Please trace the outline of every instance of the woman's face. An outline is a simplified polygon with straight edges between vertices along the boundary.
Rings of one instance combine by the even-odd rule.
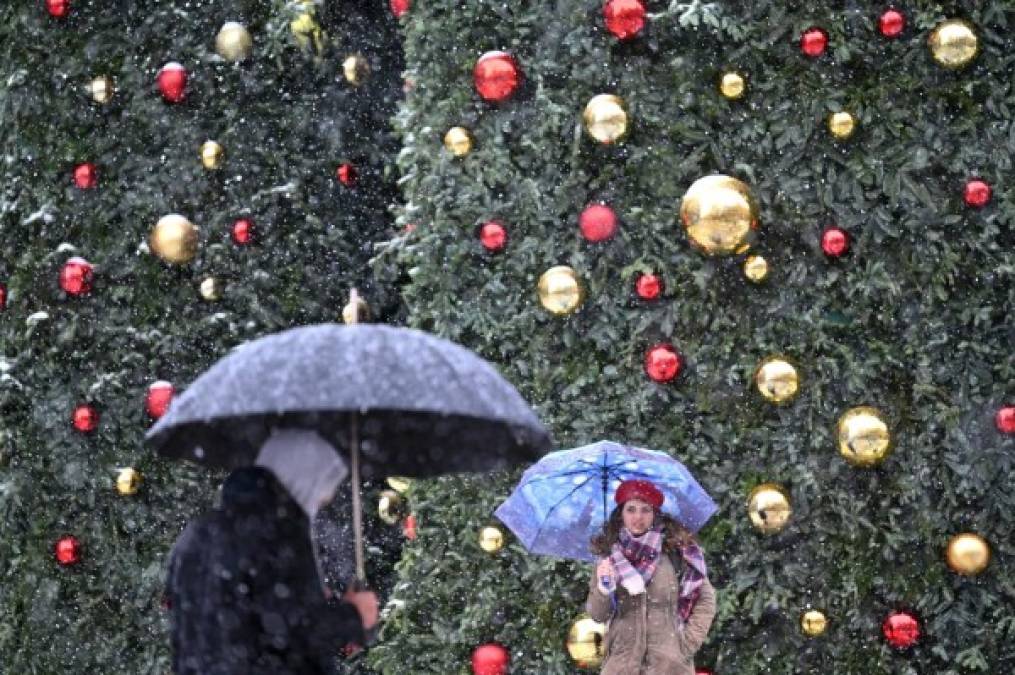
[[[623,525],[630,533],[636,536],[642,535],[652,526],[655,514],[652,506],[646,502],[636,498],[628,500],[624,504],[622,510]]]

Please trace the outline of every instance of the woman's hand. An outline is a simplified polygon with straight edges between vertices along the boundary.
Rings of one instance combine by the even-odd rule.
[[[603,558],[598,563],[596,567],[596,577],[598,590],[604,595],[608,595],[612,592],[616,585],[616,579],[615,570],[613,564],[609,558]],[[608,586],[603,583],[604,577],[610,580]]]

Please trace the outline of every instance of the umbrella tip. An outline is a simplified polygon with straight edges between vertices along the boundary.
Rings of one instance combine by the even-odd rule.
[[[351,288],[348,303],[343,307],[342,314],[343,322],[348,325],[354,325],[359,323],[368,319],[369,308],[366,303],[359,294],[357,288]]]

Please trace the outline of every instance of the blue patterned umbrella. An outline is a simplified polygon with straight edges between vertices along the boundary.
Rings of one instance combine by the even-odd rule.
[[[697,532],[719,508],[681,462],[662,452],[633,447],[610,441],[601,441],[587,446],[550,453],[528,469],[508,499],[494,513],[517,537],[528,550],[534,553],[579,560],[595,560],[589,549],[590,538],[600,531],[612,508],[615,491],[622,481],[630,479],[650,480],[666,496],[662,510],[673,516],[688,529]]]

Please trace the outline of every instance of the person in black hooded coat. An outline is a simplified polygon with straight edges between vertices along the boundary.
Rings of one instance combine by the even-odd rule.
[[[346,645],[364,645],[364,620],[375,621],[377,612],[362,614],[362,597],[355,604],[330,597],[322,582],[309,525],[318,508],[333,497],[335,489],[345,474],[344,464],[331,447],[313,433],[308,451],[307,432],[287,432],[273,436],[257,460],[267,465],[237,469],[223,483],[220,507],[190,523],[178,539],[171,554],[167,578],[167,602],[170,611],[173,672],[177,675],[320,675],[334,672],[334,658]],[[307,457],[318,461],[324,451],[331,454],[316,472],[305,472]],[[291,477],[298,469],[304,477],[302,489]],[[340,465],[328,464],[334,456]]]

